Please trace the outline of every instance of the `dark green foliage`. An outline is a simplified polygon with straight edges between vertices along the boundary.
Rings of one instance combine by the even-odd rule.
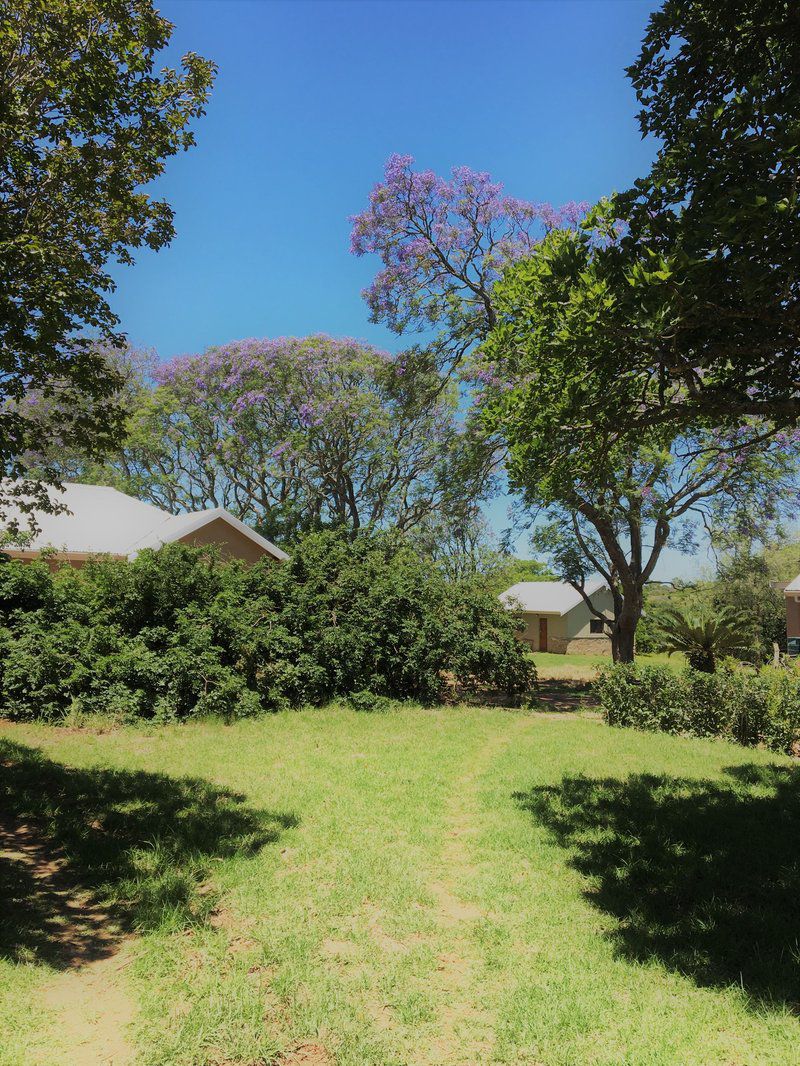
[[[351,693],[346,699],[347,704],[354,710],[366,713],[372,713],[388,711],[393,706],[393,701],[388,697],[374,694],[368,690],[359,690],[361,691]]]
[[[168,46],[173,27],[147,0],[0,0],[0,66],[3,81],[0,117],[0,381],[5,402],[0,413],[0,462],[6,475],[25,476],[30,453],[69,447],[93,456],[108,449],[120,436],[122,414],[115,400],[121,379],[102,356],[103,344],[119,344],[118,319],[107,298],[116,286],[108,265],[116,261],[131,264],[135,248],[159,250],[175,235],[171,205],[150,195],[147,186],[162,175],[167,159],[195,144],[191,126],[204,110],[214,75],[214,65],[190,51],[172,68],[160,69],[160,54]],[[38,476],[24,486],[41,507],[48,500]],[[0,508],[20,491],[8,482],[0,486]],[[46,462],[40,476],[50,482],[57,472]],[[27,405],[32,393],[50,413],[42,419],[42,405]]]
[[[800,676],[792,671],[769,667],[757,674],[747,670],[725,668],[711,674],[689,668],[679,675],[665,667],[640,667],[619,664],[602,672],[595,686],[606,721],[610,724],[698,737],[720,737],[746,745],[763,744],[773,750],[792,753],[800,742]]]
[[[771,658],[774,644],[786,652],[786,608],[783,596],[773,587],[767,555],[740,554],[720,565],[713,591],[713,606],[736,611],[741,618],[740,633],[744,656],[750,661],[760,663]]]
[[[366,692],[374,704],[385,698],[436,702],[449,674],[468,692],[487,684],[517,698],[530,687],[534,674],[515,635],[515,621],[480,580],[452,581],[399,537],[381,535],[356,537],[330,532],[307,537],[287,565],[223,563],[205,551],[174,544],[140,554],[135,561],[96,560],[81,570],[61,568],[52,575],[46,563],[0,563],[0,707],[14,718],[58,720],[73,708],[164,721],[205,713],[234,718]]]
[[[680,652],[685,654],[690,665],[696,670],[714,674],[717,660],[728,655],[738,655],[743,647],[742,629],[746,621],[729,608],[722,607],[712,611],[708,610],[687,614],[674,607],[667,607],[662,612],[659,620],[662,648],[669,653]]]

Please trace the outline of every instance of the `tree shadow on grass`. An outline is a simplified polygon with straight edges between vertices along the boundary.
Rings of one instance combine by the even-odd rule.
[[[611,935],[622,956],[640,961],[656,959],[705,986],[741,985],[754,1006],[800,1010],[800,771],[788,766],[750,764],[726,768],[727,780],[699,780],[666,776],[634,775],[625,779],[565,777],[558,786],[542,786],[514,795],[518,802],[552,833],[558,844],[572,852],[571,865],[589,879],[586,898],[619,921]]]
[[[298,822],[292,814],[256,810],[245,805],[244,796],[196,778],[175,778],[156,773],[98,768],[79,769],[52,761],[38,750],[0,738],[0,957],[45,963],[62,969],[111,955],[126,932],[167,926],[178,928],[207,916],[215,900],[204,884],[215,858],[252,855]]]

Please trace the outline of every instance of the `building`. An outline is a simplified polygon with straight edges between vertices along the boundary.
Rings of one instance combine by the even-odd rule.
[[[132,559],[144,548],[157,548],[164,544],[178,542],[191,545],[215,545],[223,557],[241,559],[251,564],[266,556],[280,563],[288,559],[287,554],[223,509],[219,508],[175,515],[109,487],[74,483],[65,485],[63,491],[51,493],[52,500],[66,508],[60,513],[36,513],[36,521],[40,531],[31,538],[20,538],[19,542],[1,549],[6,555],[23,560],[36,559],[44,549],[51,549],[54,563],[63,562],[79,567],[91,556],[102,555]],[[26,519],[22,514],[16,514],[21,528],[25,529]]]
[[[530,581],[517,583],[501,594],[500,599],[510,609],[520,611],[525,621],[525,629],[519,636],[534,651],[546,651],[558,653],[611,654],[611,642],[607,626],[592,612],[582,596],[572,585],[564,582]],[[611,621],[613,617],[613,602],[611,593],[605,581],[597,581],[587,585],[586,590],[593,607]]]
[[[783,592],[785,600],[786,612],[787,654],[791,656],[800,656],[800,574],[794,580],[784,587]]]

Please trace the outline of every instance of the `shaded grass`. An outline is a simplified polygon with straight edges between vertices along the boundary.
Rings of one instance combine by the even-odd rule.
[[[4,732],[61,767],[81,804],[116,778],[141,784],[153,826],[181,822],[182,782],[192,779],[188,807],[209,820],[209,832],[190,831],[184,845],[165,844],[163,870],[190,877],[189,906],[144,908],[132,982],[142,1012],[136,1033],[142,1063],[151,1066],[272,1063],[279,1051],[306,1040],[321,1044],[339,1066],[422,1066],[426,1063],[592,1064],[782,1064],[796,1060],[800,1024],[793,1010],[798,803],[796,768],[787,760],[718,743],[607,729],[599,722],[571,717],[555,720],[498,709],[398,709],[379,716],[332,708],[224,726],[214,723],[94,734],[18,725]],[[17,1023],[52,969],[43,957],[0,963],[0,1028]],[[38,1015],[35,1026],[19,1025],[0,1053],[3,1065],[42,1061],[30,1049],[57,1046],[57,1021]],[[99,862],[86,883],[137,915],[130,877],[103,876]],[[149,831],[144,817],[126,837],[117,861],[125,872]],[[223,822],[222,847],[215,846],[215,806],[237,810],[245,824]],[[138,808],[135,791],[128,790],[115,818]],[[69,849],[91,863],[90,849],[75,838]],[[265,826],[277,836],[263,847],[252,838]],[[464,913],[446,913],[441,885]],[[166,790],[162,822],[152,779]],[[85,835],[75,814],[65,840]]]
[[[587,878],[586,898],[617,921],[611,935],[617,952],[640,963],[656,959],[699,984],[724,988],[739,984],[755,1007],[800,1012],[800,856],[796,849],[800,811],[800,776],[793,766],[742,764],[725,768],[723,781],[694,780],[672,775],[634,774],[624,779],[567,776],[556,785],[542,785],[516,795],[517,801],[571,853],[570,863]]]

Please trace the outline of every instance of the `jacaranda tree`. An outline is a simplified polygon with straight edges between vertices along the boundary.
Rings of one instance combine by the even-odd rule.
[[[255,339],[233,342],[152,368],[152,380],[129,392],[128,438],[110,466],[86,472],[92,479],[105,480],[171,511],[222,506],[274,537],[291,538],[301,531],[334,524],[355,532],[364,526],[409,529],[440,515],[471,514],[476,494],[486,488],[487,476],[463,446],[453,387],[432,395],[398,369],[389,354],[351,339],[317,335],[304,338]]]
[[[495,324],[492,290],[505,265],[530,254],[544,234],[557,227],[576,225],[588,205],[571,202],[557,209],[547,204],[536,204],[505,195],[502,186],[485,173],[461,166],[454,168],[448,180],[429,170],[414,171],[412,156],[393,154],[386,163],[383,180],[372,189],[366,209],[352,218],[351,251],[357,255],[376,254],[383,265],[364,294],[372,321],[383,323],[399,335],[425,334],[424,340],[405,355],[410,367],[450,371]]]

